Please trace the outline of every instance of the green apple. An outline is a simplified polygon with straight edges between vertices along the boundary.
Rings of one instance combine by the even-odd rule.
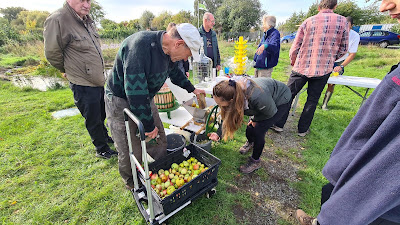
[[[177,169],[179,167],[177,163],[173,163],[171,166],[172,169]]]

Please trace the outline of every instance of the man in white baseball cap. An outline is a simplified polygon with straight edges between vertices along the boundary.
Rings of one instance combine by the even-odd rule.
[[[193,25],[185,23],[172,28],[168,32],[162,31],[144,31],[133,34],[123,41],[118,52],[115,60],[113,69],[107,80],[105,99],[107,120],[108,126],[110,128],[118,153],[119,171],[128,189],[133,187],[132,171],[129,156],[129,151],[123,112],[123,108],[129,108],[132,112],[143,124],[146,136],[157,140],[152,144],[147,144],[147,152],[156,160],[166,155],[167,151],[166,135],[156,107],[153,98],[163,85],[168,76],[171,81],[188,92],[192,92],[197,95],[203,93],[205,94],[204,90],[196,89],[186,76],[178,67],[177,62],[181,60],[187,60],[191,55],[195,61],[199,61],[199,50],[201,46],[201,41],[199,32]],[[136,125],[132,125],[130,129],[131,133],[133,153],[140,163],[142,159],[140,139],[136,137]]]
[[[200,57],[199,53],[202,41],[202,40],[198,31],[192,24],[186,23],[182,23],[177,26],[177,31],[187,46],[191,51],[193,60],[196,62],[200,61]]]

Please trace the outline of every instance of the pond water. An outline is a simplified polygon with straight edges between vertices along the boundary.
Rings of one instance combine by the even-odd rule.
[[[53,77],[35,76],[31,76],[16,75],[12,76],[8,76],[8,77],[14,85],[22,88],[25,87],[29,87],[40,90],[41,91],[46,91],[49,89],[58,87],[63,86],[67,86],[68,84],[69,83],[65,80],[60,78]]]

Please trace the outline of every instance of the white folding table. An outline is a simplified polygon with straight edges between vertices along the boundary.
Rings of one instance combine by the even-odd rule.
[[[332,76],[328,79],[327,83],[330,84],[334,84],[343,85],[352,91],[357,95],[362,98],[362,101],[360,105],[361,108],[361,106],[367,98],[368,91],[372,88],[376,88],[382,80],[375,78],[360,77],[350,76],[346,76],[342,75],[340,76]],[[292,106],[292,111],[291,115],[294,115],[296,109],[300,94],[306,91],[306,88],[302,90],[296,95],[294,102]],[[360,93],[349,86],[357,87],[361,87],[366,88],[366,90],[364,94]]]

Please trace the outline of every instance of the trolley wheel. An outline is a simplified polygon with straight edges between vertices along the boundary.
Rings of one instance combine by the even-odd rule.
[[[216,192],[216,190],[217,189],[213,188],[211,189],[204,195],[206,195],[206,199],[207,197],[208,199],[212,197]]]

